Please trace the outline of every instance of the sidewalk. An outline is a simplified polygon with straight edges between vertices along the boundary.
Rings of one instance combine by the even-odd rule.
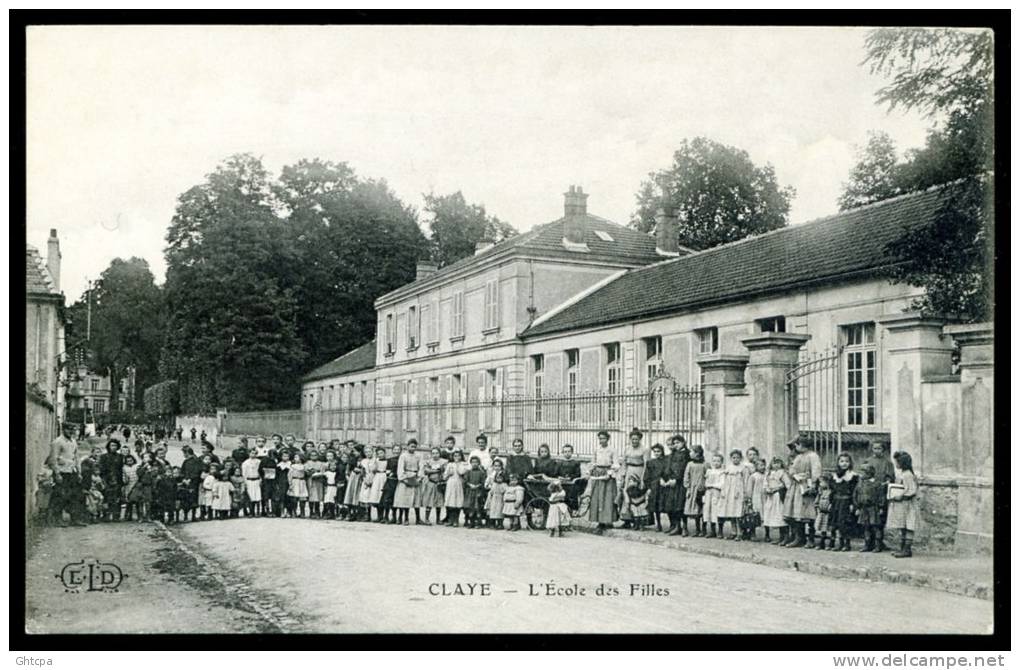
[[[860,552],[861,540],[854,541],[855,550],[850,552],[821,551],[810,549],[789,549],[761,542],[682,537],[670,537],[653,529],[638,531],[617,528],[605,531],[604,537],[661,546],[683,551],[839,579],[894,583],[936,590],[991,601],[994,594],[991,556],[957,556],[950,554],[927,554],[915,551],[914,556],[906,559],[895,559],[890,552],[878,554]],[[574,529],[590,533],[593,527],[585,520],[571,519]]]

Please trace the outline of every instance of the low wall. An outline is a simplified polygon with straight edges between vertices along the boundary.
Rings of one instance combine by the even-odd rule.
[[[249,436],[260,435],[268,436],[275,433],[283,435],[293,434],[300,440],[305,437],[305,415],[299,410],[285,410],[269,412],[251,412],[235,413],[229,412],[223,415],[223,434],[234,436],[245,435]],[[311,439],[310,432],[307,437]]]
[[[55,437],[55,416],[52,406],[27,394],[26,399],[25,486],[25,515],[26,527],[37,511],[36,503],[37,477],[43,468],[52,441]]]

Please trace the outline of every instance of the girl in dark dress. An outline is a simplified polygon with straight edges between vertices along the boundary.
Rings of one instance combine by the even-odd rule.
[[[670,528],[669,535],[677,536],[682,534],[682,524],[686,490],[684,486],[684,475],[687,464],[690,460],[690,454],[684,437],[678,434],[670,438],[670,452],[667,457],[668,463],[666,481],[674,484],[664,487],[662,505],[670,519]]]
[[[535,479],[539,479],[547,482],[551,482],[558,477],[558,467],[556,462],[551,457],[550,446],[544,443],[538,447],[537,457],[534,462],[534,472],[532,476]]]
[[[472,456],[470,460],[470,468],[464,476],[464,506],[466,521],[465,528],[482,528],[481,517],[485,501],[484,488],[486,473],[481,467],[481,462],[479,456]]]
[[[524,445],[523,440],[519,438],[515,438],[512,443],[512,452],[505,458],[505,472],[508,479],[515,475],[521,483],[528,477],[534,473],[534,463],[531,457],[524,452]]]
[[[277,517],[282,517],[286,507],[289,484],[290,452],[284,449],[279,451],[278,456],[280,460],[275,464],[272,494],[271,498],[273,514]],[[262,470],[265,471],[265,465]]]
[[[667,476],[668,462],[664,455],[664,447],[656,442],[651,448],[651,458],[644,469],[643,484],[647,491],[647,508],[654,521],[657,531],[662,533],[661,514],[668,511],[665,507],[666,490],[664,486]]]
[[[853,531],[854,522],[853,495],[859,480],[858,476],[853,470],[853,460],[849,453],[843,452],[837,458],[836,469],[831,481],[832,495],[832,501],[829,522],[833,546],[838,536],[838,551],[851,551],[850,535]]]
[[[106,452],[99,457],[98,466],[98,473],[104,485],[105,518],[109,520],[120,521],[121,493],[124,485],[123,474],[124,459],[120,452],[121,445],[117,439],[110,439],[106,445]]]
[[[402,445],[394,445],[392,451],[392,455],[386,459],[386,480],[383,489],[382,496],[379,502],[379,517],[383,523],[387,523],[398,524],[397,511],[394,507],[394,499],[398,482],[398,472],[399,458],[402,451]]]
[[[156,519],[172,525],[175,521],[176,496],[177,492],[176,483],[171,466],[163,466],[158,469],[158,473],[154,490],[154,496],[153,505]]]

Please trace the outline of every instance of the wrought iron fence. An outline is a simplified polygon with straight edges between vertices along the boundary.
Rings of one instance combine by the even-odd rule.
[[[843,435],[842,428],[840,381],[839,349],[830,349],[811,355],[805,356],[797,366],[786,373],[787,425],[795,426],[800,437],[807,440],[819,455],[826,467],[834,467],[836,455],[842,450]]]
[[[617,393],[598,392],[569,395],[507,395],[500,398],[458,402],[433,402],[369,406],[319,410],[315,439],[352,439],[366,443],[398,444],[414,436],[422,445],[439,445],[448,435],[454,435],[460,445],[471,444],[478,433],[487,435],[490,445],[506,451],[515,437],[523,438],[527,452],[534,452],[540,444],[548,444],[555,455],[565,443],[572,445],[578,455],[593,455],[596,443],[596,431],[604,429],[610,432],[612,444],[623,446],[632,428],[639,428],[645,435],[646,444],[667,441],[673,434],[682,434],[690,444],[701,443],[704,429],[702,417],[703,399],[701,389],[660,382],[645,390],[630,390]],[[306,411],[306,425],[314,414]]]

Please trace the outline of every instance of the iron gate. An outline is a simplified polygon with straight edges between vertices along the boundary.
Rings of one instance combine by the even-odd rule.
[[[840,381],[840,353],[837,347],[804,357],[797,366],[786,373],[787,425],[795,429],[801,438],[806,440],[819,455],[826,467],[831,467],[843,445]]]

